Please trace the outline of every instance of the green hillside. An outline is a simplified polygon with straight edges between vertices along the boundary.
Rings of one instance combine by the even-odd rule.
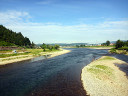
[[[30,47],[31,46],[31,42],[30,42],[29,38],[23,36],[21,32],[17,33],[13,31],[8,29],[2,25],[0,25],[0,46],[12,46],[16,45],[19,46],[23,46]]]

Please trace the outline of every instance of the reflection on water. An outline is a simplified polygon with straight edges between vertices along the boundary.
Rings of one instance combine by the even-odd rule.
[[[11,64],[0,68],[0,96],[84,96],[86,95],[84,90],[83,89],[80,78],[81,70],[81,69],[92,61],[96,58],[98,58],[103,55],[108,53],[107,50],[99,50],[91,49],[79,48],[75,48],[73,49],[68,49],[72,51],[71,52],[63,55],[52,58],[47,59],[47,57],[41,56],[33,59],[20,62]]]
[[[33,62],[38,61],[43,59],[47,59],[47,55],[43,55],[45,56],[42,56],[30,59],[30,62]]]

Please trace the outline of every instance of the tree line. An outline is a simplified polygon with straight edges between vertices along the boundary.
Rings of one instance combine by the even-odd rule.
[[[2,25],[0,25],[0,46],[14,46],[15,45],[29,47],[33,47],[34,43],[33,42],[31,43],[29,39],[29,38],[23,36],[21,32],[17,33],[13,31],[8,29]]]

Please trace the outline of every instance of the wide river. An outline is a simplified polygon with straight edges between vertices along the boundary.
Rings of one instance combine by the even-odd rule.
[[[106,55],[108,54],[107,50],[85,49],[87,48],[72,48],[67,50],[71,50],[71,52],[66,54],[52,58],[47,59],[47,58],[43,56],[39,57],[29,60],[16,63],[10,64],[3,66],[0,67],[0,96],[86,96],[86,92],[84,90],[82,86],[81,79],[81,72],[82,68],[88,64],[92,61],[104,55]]]

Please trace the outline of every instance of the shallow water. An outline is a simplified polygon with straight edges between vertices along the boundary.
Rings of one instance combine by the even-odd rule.
[[[81,69],[92,61],[101,56],[108,54],[107,50],[86,49],[84,49],[86,48],[72,48],[70,53],[64,54],[63,55],[52,58],[47,59],[47,57],[42,57],[44,56],[38,57],[33,59],[20,62],[7,65],[1,67],[0,70],[0,96],[86,96],[86,94],[82,86],[82,84],[80,78],[81,73]]]

